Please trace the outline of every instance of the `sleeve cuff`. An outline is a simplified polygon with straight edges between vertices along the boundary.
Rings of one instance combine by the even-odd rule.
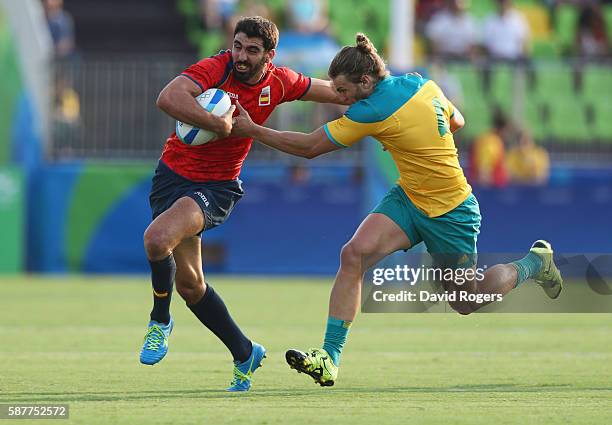
[[[308,84],[306,88],[302,94],[297,98],[299,100],[308,92],[311,86],[312,82],[312,78],[310,77],[308,77]]]
[[[184,73],[183,73],[180,75],[189,79],[197,85],[203,91],[205,91],[203,87],[200,83],[190,76]]]
[[[332,143],[339,147],[343,148],[347,148],[348,146],[345,145],[336,140],[331,134],[328,128],[328,126],[326,123],[323,127],[324,130],[327,136]]]

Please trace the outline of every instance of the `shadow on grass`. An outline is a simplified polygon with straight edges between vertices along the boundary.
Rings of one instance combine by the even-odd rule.
[[[569,385],[552,385],[524,386],[513,384],[489,384],[487,385],[469,385],[446,387],[384,387],[380,388],[364,387],[319,389],[315,390],[297,389],[256,389],[246,394],[228,393],[219,389],[206,389],[118,392],[120,391],[79,392],[3,392],[0,402],[48,402],[109,401],[128,401],[188,398],[193,399],[227,399],[233,397],[245,397],[257,399],[263,399],[272,397],[290,399],[303,397],[340,395],[349,396],[353,394],[378,396],[382,393],[389,394],[430,393],[434,394],[455,393],[531,393],[548,392],[561,393],[565,392],[606,391],[611,391],[612,387],[576,387]]]

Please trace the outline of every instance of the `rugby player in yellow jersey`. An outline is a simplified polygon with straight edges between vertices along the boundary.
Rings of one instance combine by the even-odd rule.
[[[460,167],[452,133],[464,126],[464,119],[435,83],[416,74],[394,77],[389,75],[377,51],[365,35],[357,33],[355,46],[346,46],[334,58],[328,72],[336,91],[351,104],[345,115],[309,134],[273,130],[254,124],[245,110],[237,103],[240,115],[234,118],[232,133],[249,135],[269,146],[291,154],[309,158],[350,146],[369,135],[389,150],[401,176],[396,184],[365,219],[341,251],[340,265],[330,297],[329,314],[323,347],[307,351],[288,350],[285,357],[291,367],[309,375],[322,386],[332,386],[337,378],[341,352],[360,304],[362,279],[366,270],[389,254],[424,242],[431,255],[454,267],[475,267],[476,242],[481,220],[478,203]],[[534,278],[550,298],[557,298],[562,288],[562,278],[554,263],[551,245],[545,241],[536,241],[525,257],[512,263],[496,265],[487,269],[482,280],[465,283],[443,282],[446,291],[455,292],[460,290],[475,294],[505,294],[529,278]],[[453,309],[462,314],[469,314],[487,303],[450,302]]]

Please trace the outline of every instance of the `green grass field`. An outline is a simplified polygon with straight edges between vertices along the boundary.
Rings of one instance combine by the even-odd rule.
[[[151,295],[147,278],[0,278],[2,297],[0,308],[0,403],[69,403],[71,419],[52,423],[95,424],[374,424],[612,424],[612,315],[597,314],[483,314],[464,317],[454,314],[372,314],[359,316],[348,341],[337,385],[322,389],[305,376],[289,370],[284,361],[284,350],[289,347],[306,348],[320,345],[326,313],[330,279],[243,279],[215,278],[211,280],[248,336],[267,346],[269,354],[249,394],[228,394],[223,391],[231,379],[231,362],[224,346],[204,329],[175,293],[172,309],[176,322],[167,359],[152,368],[138,364],[138,355],[150,309]],[[38,420],[0,421],[4,423],[45,423]]]

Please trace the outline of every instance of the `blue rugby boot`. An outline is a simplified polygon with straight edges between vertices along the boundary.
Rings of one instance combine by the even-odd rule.
[[[252,352],[249,358],[244,363],[235,364],[233,371],[233,379],[226,391],[233,392],[247,392],[251,387],[252,374],[260,367],[262,366],[263,359],[266,358],[266,350],[262,345],[252,342]]]
[[[164,358],[168,350],[168,339],[172,331],[174,321],[170,317],[170,321],[167,325],[151,320],[148,325],[148,329],[144,339],[144,343],[140,355],[140,363],[148,365],[154,365]]]

